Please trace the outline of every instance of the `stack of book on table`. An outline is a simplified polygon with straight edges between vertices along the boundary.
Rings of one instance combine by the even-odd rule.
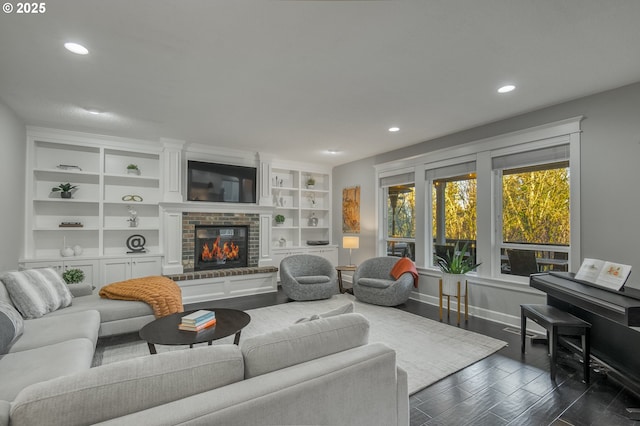
[[[198,331],[214,326],[216,323],[215,312],[206,310],[199,310],[187,315],[182,317],[181,322],[178,327],[180,330],[189,331]]]

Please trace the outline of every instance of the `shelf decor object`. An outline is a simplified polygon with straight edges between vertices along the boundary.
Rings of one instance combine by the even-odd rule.
[[[128,164],[127,167],[127,173],[129,174],[140,175],[140,171],[137,165],[135,164]]]
[[[77,188],[77,185],[73,185],[70,183],[63,183],[65,184],[60,184],[56,187],[53,187],[50,191],[55,192],[61,191],[61,198],[68,199],[70,199],[72,195],[71,192],[72,190]]]
[[[131,254],[132,253],[142,253],[146,252],[145,246],[146,240],[143,235],[137,234],[129,236],[126,242],[126,245],[129,250],[127,253]]]

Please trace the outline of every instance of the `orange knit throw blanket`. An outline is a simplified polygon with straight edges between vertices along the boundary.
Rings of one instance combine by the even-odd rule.
[[[408,257],[404,257],[398,260],[391,270],[391,274],[395,280],[399,279],[402,274],[407,273],[411,273],[414,279],[414,287],[418,289],[418,280],[419,276],[416,268],[414,263]]]
[[[158,318],[184,311],[180,287],[172,280],[168,278],[160,276],[149,276],[145,277],[127,280],[110,284],[102,288],[99,293],[100,297],[104,298],[122,300],[143,301],[150,305],[154,312],[155,317]]]

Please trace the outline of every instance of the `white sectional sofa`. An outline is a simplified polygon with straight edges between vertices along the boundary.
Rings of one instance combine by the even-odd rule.
[[[0,426],[109,424],[128,425],[152,424],[157,425],[191,424],[214,425],[326,424],[373,425],[409,425],[409,405],[406,373],[396,365],[396,352],[381,343],[368,344],[369,323],[362,315],[352,313],[317,319],[242,340],[240,345],[215,345],[151,355],[91,368],[97,338],[112,332],[136,331],[151,311],[145,304],[137,310],[132,307],[139,302],[120,302],[133,305],[116,307],[119,301],[101,300],[77,287],[72,305],[47,314],[40,318],[24,320],[24,332],[0,358]],[[0,301],[12,301],[0,281]]]
[[[409,425],[409,405],[406,373],[396,365],[395,351],[381,343],[367,344],[369,323],[361,314],[351,313],[293,325],[285,329],[245,339],[240,345],[215,345],[151,355],[97,367],[30,386],[20,392],[11,405],[10,416],[11,425],[76,425],[81,424],[148,425],[291,425],[295,424],[373,426]]]
[[[38,318],[23,320],[23,333],[6,350],[0,351],[0,426],[9,403],[27,386],[54,378],[88,370],[91,366],[98,337],[138,331],[140,327],[154,319],[153,311],[146,303],[101,299],[88,285],[72,285],[68,287],[74,296],[70,306],[56,310]],[[14,305],[4,284],[0,280],[0,303]],[[8,326],[7,322],[0,322],[0,327]],[[5,330],[0,328],[0,335],[5,336]]]

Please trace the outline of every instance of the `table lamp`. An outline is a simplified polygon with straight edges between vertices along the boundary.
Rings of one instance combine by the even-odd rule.
[[[349,266],[353,265],[351,261],[352,249],[358,249],[359,247],[359,237],[357,236],[343,236],[343,248],[348,248],[349,250]]]

